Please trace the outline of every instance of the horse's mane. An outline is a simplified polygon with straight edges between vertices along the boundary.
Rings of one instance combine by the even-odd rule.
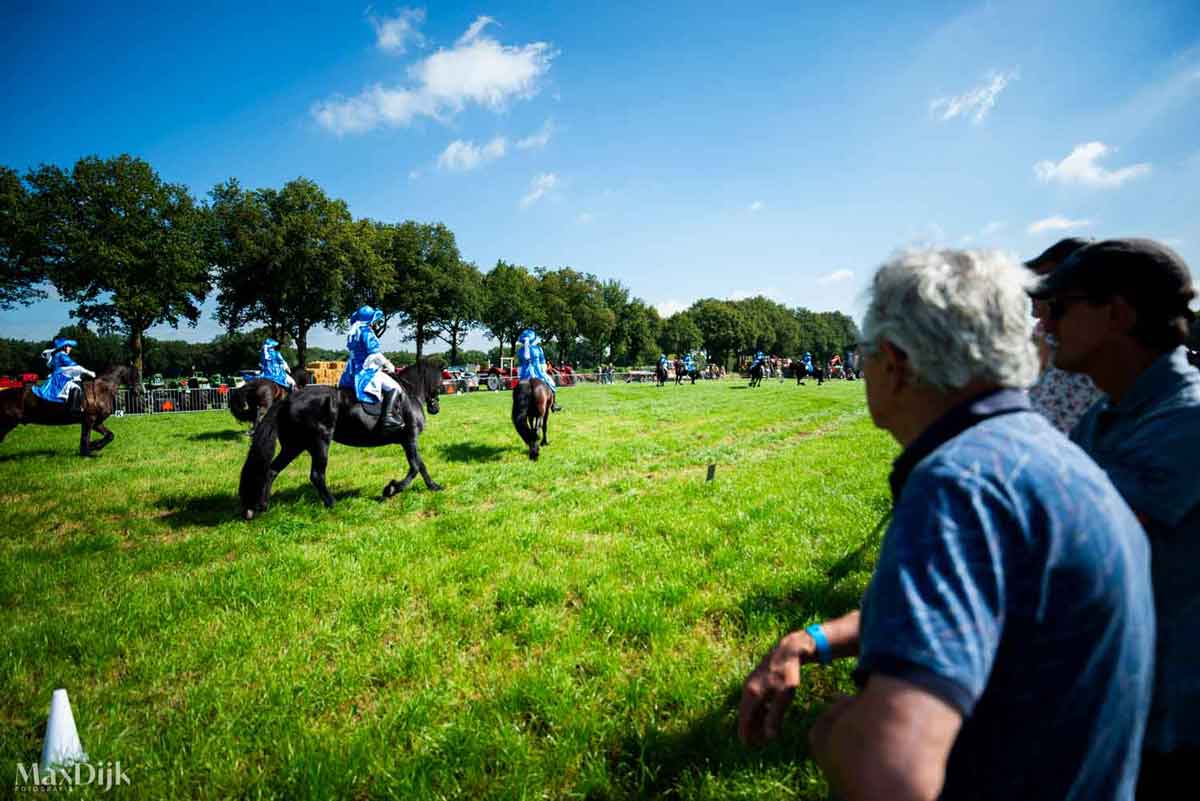
[[[439,394],[441,388],[442,370],[440,366],[428,361],[423,360],[411,365],[406,366],[393,375],[404,388],[407,394],[424,399],[430,398]]]
[[[119,387],[122,383],[136,384],[137,372],[133,366],[117,364],[97,373],[96,381],[104,381]]]

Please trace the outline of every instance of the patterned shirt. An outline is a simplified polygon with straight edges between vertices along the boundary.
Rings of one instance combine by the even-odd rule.
[[[1097,465],[1030,408],[1024,392],[1000,389],[958,406],[934,424],[902,453],[893,471],[894,515],[862,606],[858,682],[878,673],[911,682],[956,708],[964,718],[948,761],[942,799],[1056,799],[1129,801],[1133,797],[1152,682],[1154,623],[1148,548],[1138,520]]]

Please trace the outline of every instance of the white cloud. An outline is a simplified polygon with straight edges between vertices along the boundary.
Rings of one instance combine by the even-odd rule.
[[[751,213],[757,212],[764,208],[764,202],[757,200],[749,204],[748,209]]]
[[[553,124],[550,120],[546,120],[539,132],[528,137],[518,140],[515,144],[518,149],[540,149],[549,143],[554,130]]]
[[[680,302],[672,299],[653,304],[660,317],[665,319],[679,312],[689,308],[690,304]]]
[[[1032,223],[1027,228],[1028,234],[1037,234],[1049,231],[1062,231],[1091,226],[1093,221],[1085,219],[1073,220],[1059,215],[1055,215]]]
[[[994,106],[999,95],[1009,83],[1018,77],[1017,69],[1004,74],[992,69],[988,74],[986,82],[957,96],[936,98],[930,102],[930,113],[937,115],[944,121],[960,116],[972,115],[974,124],[981,123]]]
[[[1097,140],[1076,146],[1069,155],[1057,164],[1047,160],[1037,162],[1034,166],[1034,171],[1039,181],[1045,183],[1056,182],[1064,184],[1078,184],[1095,188],[1115,188],[1130,180],[1150,173],[1152,166],[1148,163],[1140,163],[1109,171],[1095,162],[1117,150]]]
[[[595,216],[590,212],[585,211],[576,216],[576,221],[581,224],[589,224],[595,221]]]
[[[489,16],[479,16],[469,27],[465,33],[457,40],[456,44],[460,45],[468,43],[475,40],[486,26],[497,21]]]
[[[397,17],[377,17],[371,14],[368,18],[376,33],[376,44],[381,50],[405,53],[409,42],[419,47],[424,45],[424,36],[416,29],[425,19],[424,9],[406,9],[401,10]]]
[[[531,182],[530,190],[521,200],[520,204],[523,209],[536,202],[556,186],[558,182],[558,176],[554,173],[541,173],[534,177]]]
[[[503,137],[496,137],[485,145],[479,146],[470,141],[456,140],[450,143],[440,155],[437,162],[439,167],[452,171],[463,172],[469,171],[487,162],[503,157],[507,149],[507,140]]]
[[[850,280],[853,276],[853,271],[846,269],[840,269],[823,276],[816,280],[816,284],[825,285]]]
[[[993,221],[986,224],[981,231],[981,235],[988,236],[996,233],[1007,227],[1007,222],[1003,221]]]
[[[310,112],[319,124],[339,135],[369,131],[381,126],[408,126],[417,116],[445,120],[470,104],[501,111],[511,100],[530,98],[538,92],[540,79],[547,73],[557,53],[546,41],[517,46],[505,46],[481,33],[489,18],[480,17],[453,48],[440,50],[410,67],[408,71],[410,86],[388,88],[379,83],[350,98],[336,97],[315,104]]]

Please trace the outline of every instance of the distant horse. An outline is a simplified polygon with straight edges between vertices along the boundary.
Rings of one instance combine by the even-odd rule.
[[[656,366],[655,370],[656,382],[656,386],[660,387],[665,386],[668,376],[668,372],[665,363],[659,362]]]
[[[685,374],[683,361],[680,359],[676,359],[673,363],[675,382],[676,386],[682,385],[681,384]]]
[[[272,404],[287,397],[289,393],[288,389],[269,379],[255,378],[238,387],[229,390],[228,396],[229,408],[232,414],[238,421],[251,423],[249,435],[252,436],[257,426]],[[307,385],[310,381],[310,374],[303,369],[293,374],[298,388]]]
[[[297,390],[289,397],[271,406],[256,429],[249,452],[241,472],[239,490],[243,518],[248,520],[267,510],[273,480],[301,453],[307,450],[311,457],[310,479],[327,509],[335,502],[326,485],[325,474],[331,441],[355,447],[374,447],[399,444],[403,447],[409,466],[408,474],[400,481],[390,480],[381,493],[386,499],[406,489],[419,472],[430,491],[443,489],[431,479],[417,448],[417,439],[426,424],[422,406],[432,415],[438,415],[442,376],[440,367],[422,361],[394,374],[404,391],[401,413],[403,428],[392,434],[380,430],[380,403],[366,409],[358,400],[353,390],[324,385],[311,385]],[[276,441],[281,445],[280,454],[275,456]]]
[[[804,362],[797,360],[793,360],[792,365],[796,380],[797,385],[802,386],[804,385],[804,380],[808,374],[807,367]]]
[[[33,386],[0,390],[0,442],[18,424],[32,424],[57,426],[79,424],[81,428],[80,456],[93,457],[113,440],[114,435],[103,423],[115,411],[117,391],[122,384],[139,385],[136,368],[117,365],[93,380],[82,382],[82,396],[79,411],[72,413],[67,403],[46,401],[32,392]],[[93,428],[104,436],[98,441],[90,440]]]
[[[540,445],[548,445],[547,437],[548,421],[553,407],[554,393],[541,379],[531,379],[519,382],[513,392],[512,421],[518,433],[529,449],[529,458],[534,461],[539,459],[539,433],[540,431]]]
[[[750,370],[750,378],[749,387],[753,388],[760,385],[765,373],[765,365],[760,362],[753,364]]]

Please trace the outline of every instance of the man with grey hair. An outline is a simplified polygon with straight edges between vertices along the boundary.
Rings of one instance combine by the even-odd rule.
[[[775,737],[799,682],[801,665],[857,655],[858,695],[836,701],[817,721],[809,734],[811,752],[838,797],[848,799],[1132,799],[1151,685],[1154,632],[1148,552],[1139,523],[1103,472],[1039,414],[1032,412],[1023,390],[1037,370],[1025,292],[1032,276],[1000,254],[948,251],[905,252],[875,274],[862,342],[868,407],[876,425],[889,431],[904,448],[892,471],[893,516],[860,611],[786,635],[745,682],[738,731],[749,744]]]

